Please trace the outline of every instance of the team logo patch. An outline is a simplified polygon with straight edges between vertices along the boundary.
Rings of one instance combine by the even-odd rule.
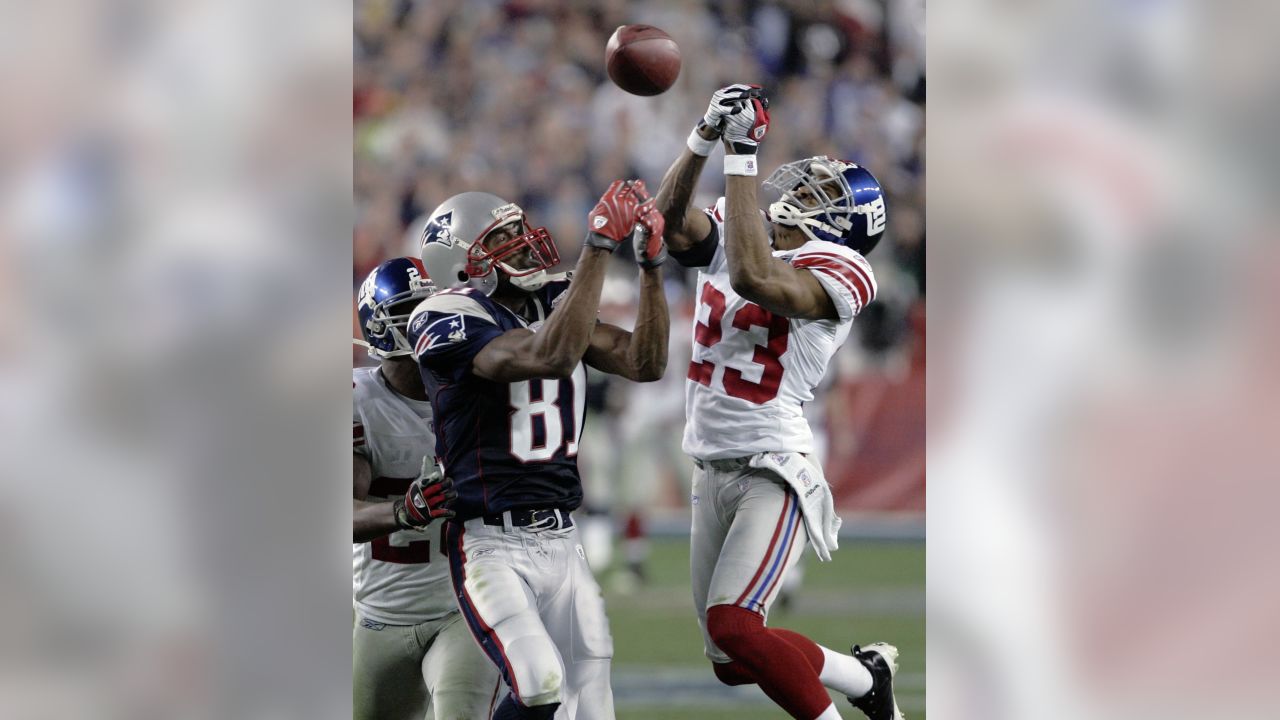
[[[358,307],[362,308],[366,307],[373,308],[377,305],[375,296],[377,288],[373,273],[362,284],[358,296]]]
[[[436,319],[424,328],[421,335],[415,345],[415,354],[419,356],[423,353],[443,345],[461,342],[467,339],[464,320],[462,315],[458,314]],[[415,327],[423,321],[415,320]]]
[[[409,333],[412,334],[420,332],[424,327],[427,321],[427,312],[422,312],[422,313],[413,318],[408,328]]]
[[[867,235],[871,236],[883,231],[886,225],[886,210],[883,197],[878,197],[873,201],[856,207],[856,211],[867,216]]]
[[[451,226],[452,222],[453,210],[431,220],[425,229],[421,245],[424,247],[429,244],[438,243],[451,248],[454,243]]]

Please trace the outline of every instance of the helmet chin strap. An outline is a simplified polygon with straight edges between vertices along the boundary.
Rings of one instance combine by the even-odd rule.
[[[768,209],[768,216],[772,222],[785,226],[798,227],[805,236],[812,240],[819,240],[810,227],[810,225],[819,223],[810,215],[817,214],[818,210],[810,212],[801,211],[794,206],[782,200],[771,203]]]

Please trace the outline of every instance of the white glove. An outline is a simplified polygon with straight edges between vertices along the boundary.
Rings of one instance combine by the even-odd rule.
[[[769,128],[768,99],[757,91],[739,103],[734,112],[724,116],[725,123],[722,129],[722,138],[732,155],[756,155],[760,143],[764,138]]]
[[[796,493],[810,542],[820,560],[825,562],[831,560],[831,552],[838,549],[838,531],[842,524],[841,518],[835,513],[833,496],[820,467],[799,453],[760,453],[750,458],[749,467],[770,471],[782,478]]]
[[[723,121],[726,116],[739,112],[743,105],[743,101],[753,96],[759,96],[761,89],[759,85],[741,84],[734,84],[719,89],[713,94],[707,111],[700,122],[700,126],[704,125],[709,127],[719,135],[723,130]]]

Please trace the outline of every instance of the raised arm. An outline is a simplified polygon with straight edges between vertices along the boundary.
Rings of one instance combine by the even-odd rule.
[[[812,319],[837,319],[838,312],[833,300],[811,272],[797,268],[772,255],[772,247],[758,208],[756,152],[768,129],[767,99],[753,99],[748,107],[728,119],[724,132],[726,155],[725,251],[732,289],[744,298],[776,314],[788,317]]]
[[[669,168],[662,181],[656,196],[657,207],[665,222],[665,241],[670,250],[678,256],[689,251],[707,239],[713,229],[710,219],[698,209],[691,207],[692,195],[707,159],[721,135],[725,117],[738,112],[742,100],[760,91],[757,85],[735,84],[720,89],[713,94],[706,113],[691,132],[686,142],[687,147]]]
[[[678,253],[686,252],[705,239],[712,229],[711,220],[700,209],[691,207],[693,192],[707,158],[686,148],[670,167],[664,176],[656,196],[657,207],[665,221],[667,245],[672,251]],[[704,133],[710,134],[710,129],[701,125],[693,131],[701,137]],[[714,135],[709,141],[715,142]]]
[[[633,333],[605,323],[597,324],[585,357],[587,363],[599,370],[638,382],[657,381],[664,374],[668,356],[669,318],[661,269],[667,255],[663,242],[664,220],[652,201],[641,204],[637,214],[637,223],[644,229],[635,234],[635,253],[640,269],[641,294],[637,321]]]
[[[472,371],[478,376],[498,382],[514,382],[536,378],[568,378],[581,360],[591,339],[609,254],[632,233],[638,203],[631,182],[614,181],[588,216],[589,232],[571,284],[557,310],[537,332],[524,329],[511,330],[492,340],[472,358]]]

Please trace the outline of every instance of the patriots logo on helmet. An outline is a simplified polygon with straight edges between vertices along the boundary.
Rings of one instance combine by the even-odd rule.
[[[423,246],[433,243],[439,243],[449,247],[453,246],[452,226],[453,210],[438,217],[431,219],[424,231]]]

